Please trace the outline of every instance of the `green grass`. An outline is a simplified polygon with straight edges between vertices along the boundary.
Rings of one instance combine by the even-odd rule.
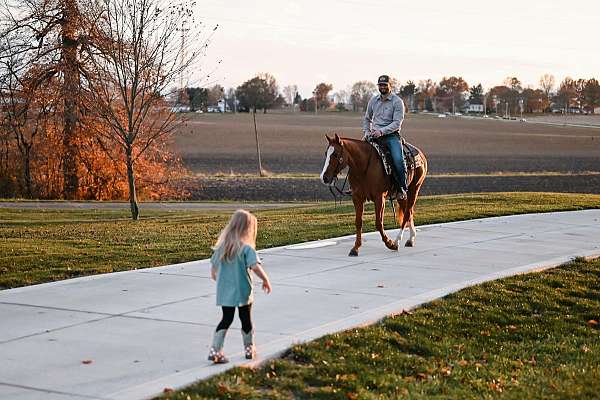
[[[0,209],[0,288],[4,289],[87,275],[150,267],[210,257],[210,248],[229,217],[230,212],[159,211],[143,212],[143,218],[136,222],[128,220],[128,210],[60,210]],[[422,197],[417,204],[416,221],[418,225],[492,216],[531,212],[542,212],[600,207],[600,195],[533,193],[492,193]],[[336,208],[331,204],[256,212],[259,222],[258,248],[265,248],[354,233],[354,213],[352,205],[347,202]],[[375,230],[371,204],[365,216],[365,230]],[[386,225],[388,229],[395,227],[388,210]]]
[[[407,313],[387,318],[371,326],[330,335],[309,343],[294,346],[282,358],[270,361],[258,369],[236,368],[163,397],[170,399],[396,399],[597,399],[600,392],[600,343],[598,326],[588,321],[600,318],[600,259],[593,262],[577,260],[572,263],[546,272],[523,275],[495,281],[462,290]]]

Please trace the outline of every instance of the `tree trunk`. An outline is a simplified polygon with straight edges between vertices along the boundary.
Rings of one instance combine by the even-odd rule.
[[[263,177],[263,171],[261,161],[261,156],[259,143],[259,139],[257,130],[256,119],[256,108],[253,108],[253,116],[255,135],[257,152],[258,164],[258,170],[259,176]]]
[[[135,182],[134,172],[133,167],[133,159],[132,154],[133,150],[131,145],[129,145],[126,150],[127,175],[128,179],[129,189],[129,197],[131,213],[133,220],[138,220],[139,214],[139,208],[137,202]]]
[[[77,58],[77,40],[76,36],[78,21],[79,20],[76,0],[65,0],[62,4],[63,9],[62,36],[62,49],[63,63],[62,70],[64,77],[63,89],[62,91],[64,107],[63,146],[64,150],[63,157],[63,173],[64,181],[63,194],[66,199],[73,199],[76,197],[78,188],[77,161],[77,148],[75,140],[77,122],[78,118],[77,104],[79,84],[79,72]]]
[[[32,184],[30,165],[30,148],[26,146],[23,156],[23,160],[24,176],[26,196],[29,200],[33,198]]]

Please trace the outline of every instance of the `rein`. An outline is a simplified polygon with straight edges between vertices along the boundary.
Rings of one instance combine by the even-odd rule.
[[[334,199],[334,207],[337,208],[337,202],[339,197],[341,204],[343,196],[350,196],[349,192],[344,191],[350,172],[350,169],[348,165],[348,171],[341,189],[337,187],[336,182],[337,184],[337,176],[343,169],[343,167],[336,171],[334,175],[335,179],[334,184],[329,186],[329,189]],[[344,148],[342,147],[341,153],[338,158],[338,162],[339,166],[343,166],[343,154]]]
[[[336,176],[334,184],[329,186],[329,189],[334,199],[335,208],[337,205],[338,197],[340,200],[340,204],[343,200],[343,197],[348,196],[346,197],[351,197],[350,191],[346,191],[344,190],[346,186],[350,172],[350,168],[348,164],[348,171],[345,178],[341,188],[337,187],[337,175],[344,169],[342,168],[338,171],[336,171],[335,176]],[[372,150],[369,155],[366,167],[364,172],[365,176],[369,168],[372,155]],[[339,164],[342,165],[343,159],[343,153],[344,147],[342,147],[342,152],[339,157]]]

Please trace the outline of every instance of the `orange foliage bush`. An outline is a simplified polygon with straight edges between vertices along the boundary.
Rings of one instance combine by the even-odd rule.
[[[128,185],[123,150],[115,143],[103,143],[88,125],[98,123],[83,117],[77,139],[79,187],[77,199],[88,200],[128,200]],[[151,145],[136,162],[135,167],[137,193],[139,200],[183,199],[188,198],[189,193],[179,188],[177,182],[186,173],[180,160],[170,151],[166,140],[159,140]],[[34,197],[41,199],[60,199],[62,195],[63,181],[62,162],[63,158],[62,143],[61,122],[55,119],[46,125],[46,130],[36,138],[32,149],[31,170],[34,192]],[[0,134],[0,198],[24,197],[23,170],[20,154],[9,131],[3,130]]]

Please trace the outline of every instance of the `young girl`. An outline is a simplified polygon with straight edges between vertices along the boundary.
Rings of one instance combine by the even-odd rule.
[[[271,286],[268,276],[262,268],[255,247],[257,231],[257,221],[255,216],[244,210],[237,210],[221,233],[213,249],[214,253],[211,258],[211,277],[217,283],[216,301],[217,305],[222,307],[223,316],[216,329],[208,358],[215,363],[227,363],[228,361],[223,352],[223,346],[226,333],[233,320],[236,306],[242,325],[242,335],[246,359],[253,359],[255,355],[254,334],[251,318],[251,308],[253,300],[252,279],[251,270],[262,280],[262,288],[267,293],[271,293]]]

